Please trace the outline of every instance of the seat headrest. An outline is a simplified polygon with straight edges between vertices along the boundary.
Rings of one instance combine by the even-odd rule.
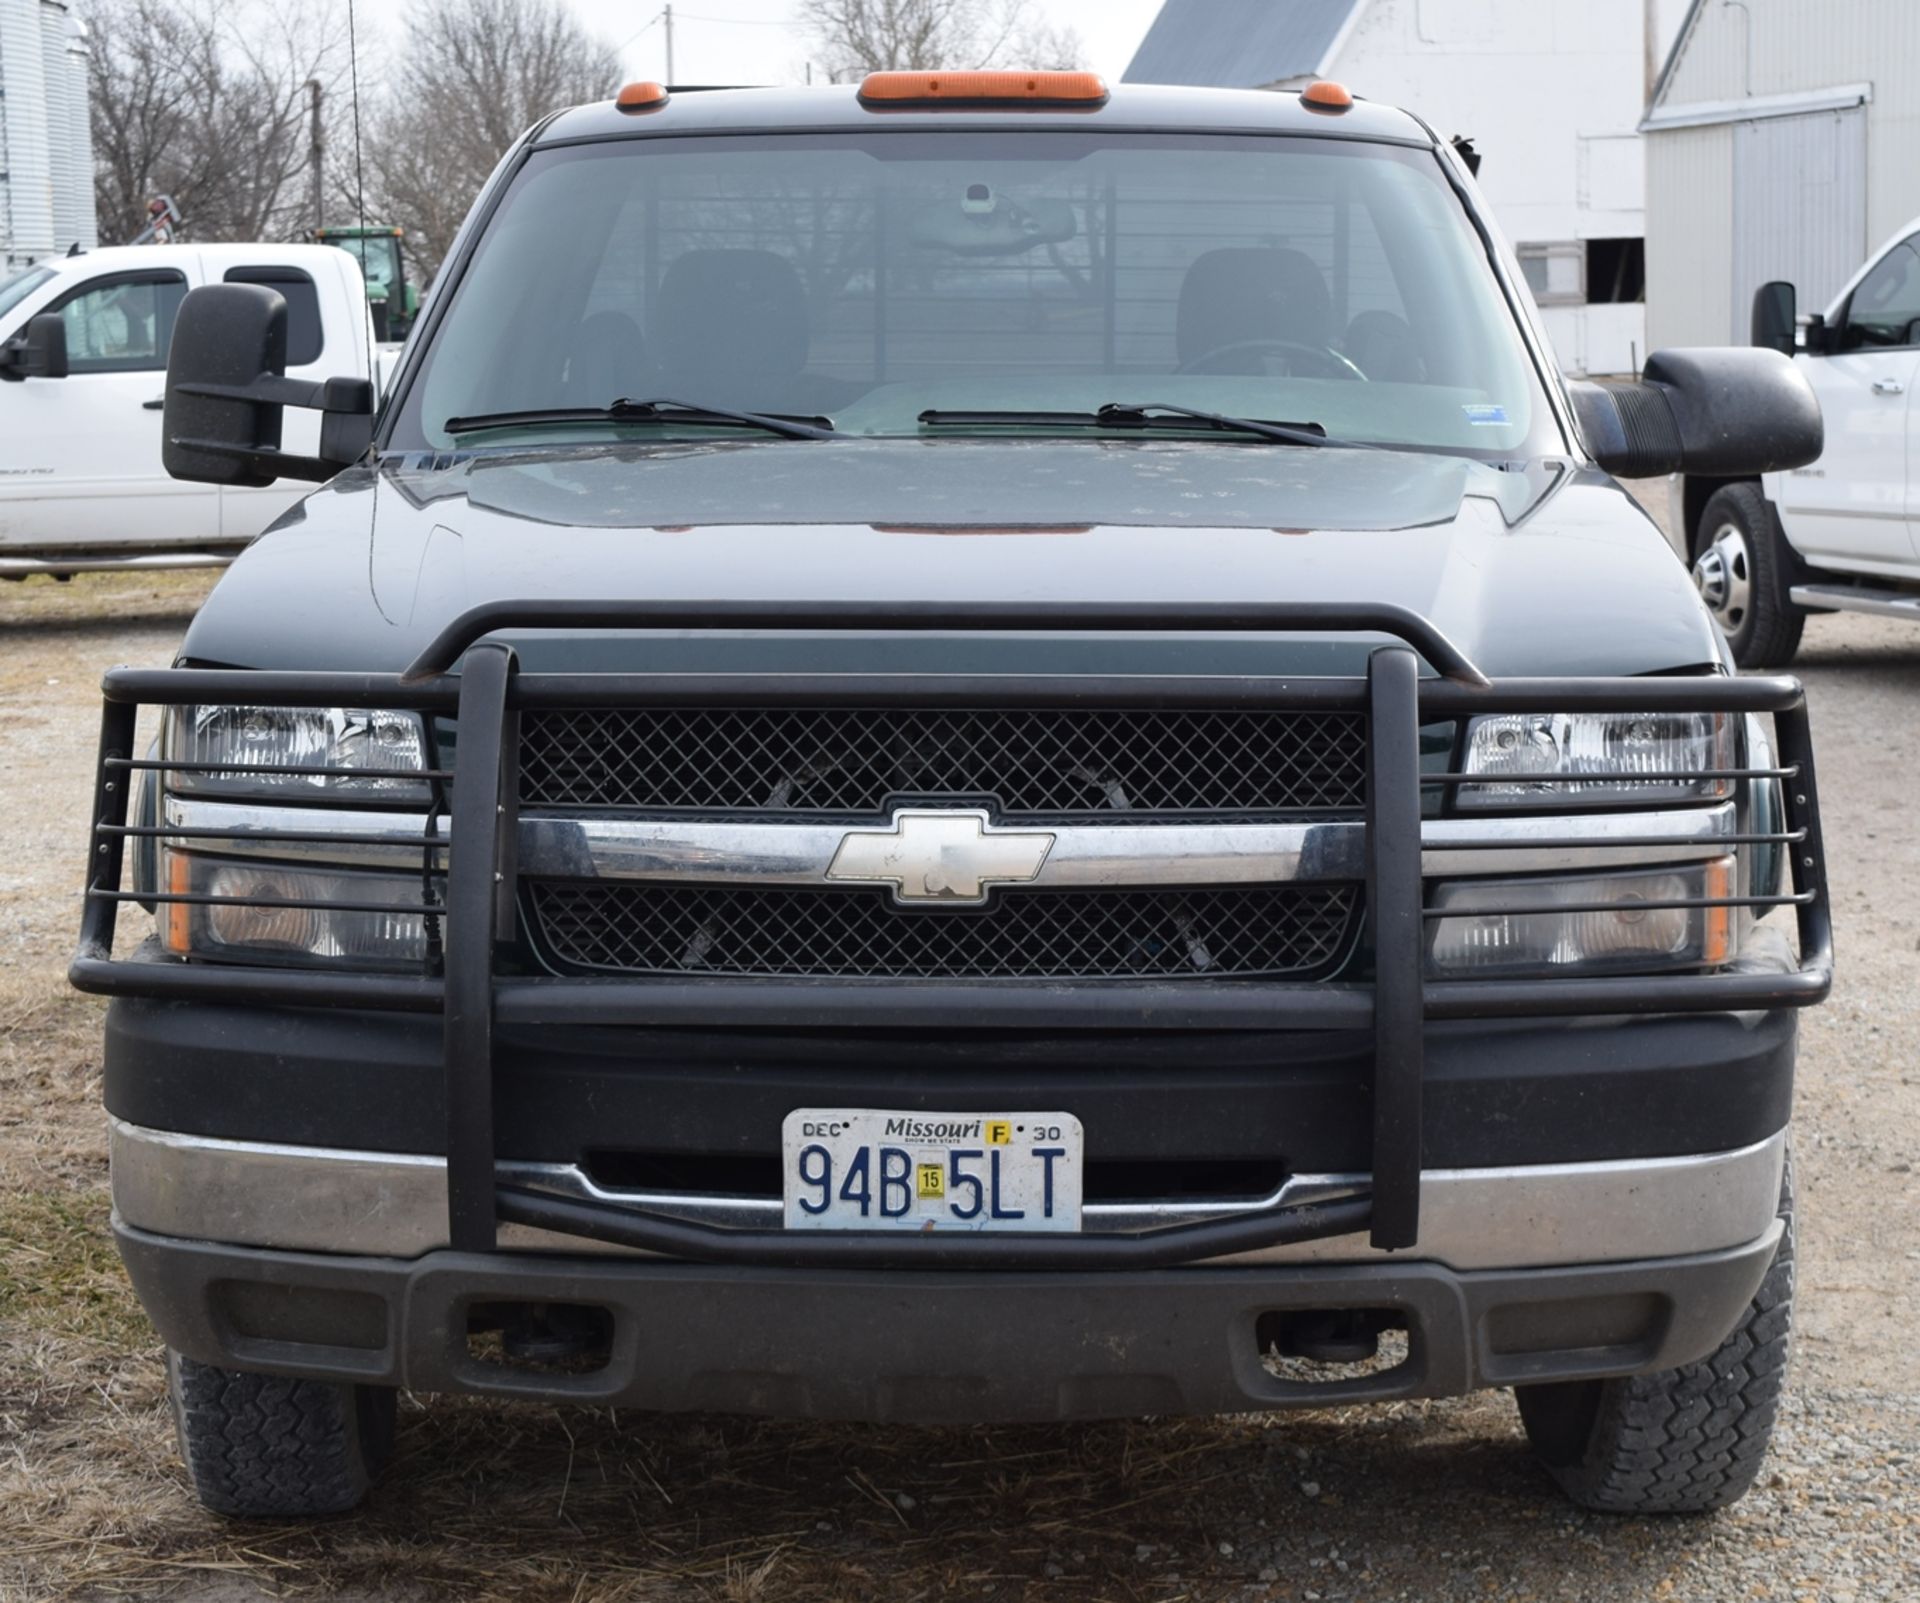
[[[1183,365],[1222,347],[1249,340],[1280,339],[1316,346],[1328,346],[1332,333],[1332,303],[1326,283],[1314,261],[1297,249],[1273,247],[1229,247],[1206,252],[1193,263],[1183,279],[1177,310],[1176,339],[1178,359]]]
[[[749,249],[696,249],[679,256],[669,267],[662,282],[653,323],[652,343],[667,374],[710,376],[719,382],[789,377],[805,368],[810,345],[806,298],[799,274],[789,261],[773,252]]]

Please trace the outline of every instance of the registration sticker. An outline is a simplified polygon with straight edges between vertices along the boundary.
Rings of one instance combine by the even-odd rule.
[[[799,1109],[783,1120],[783,1218],[788,1230],[946,1230],[1070,1232],[1080,1229],[1084,1135],[1079,1119],[1067,1113],[950,1114],[859,1109]]]
[[[1504,426],[1508,424],[1508,416],[1505,406],[1497,404],[1464,404],[1461,409],[1472,426]]]

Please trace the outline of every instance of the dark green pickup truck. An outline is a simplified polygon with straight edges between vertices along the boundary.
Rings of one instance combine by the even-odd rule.
[[[1730,1502],[1756,1474],[1779,1395],[1793,1285],[1788,1142],[1796,1011],[1827,994],[1831,959],[1808,720],[1796,682],[1734,676],[1725,643],[1656,529],[1608,474],[1770,472],[1818,454],[1821,418],[1806,385],[1774,351],[1660,352],[1635,384],[1567,386],[1461,157],[1416,118],[1319,85],[1301,95],[1114,89],[1086,75],[879,75],[858,88],[668,94],[649,86],[547,119],[502,161],[451,253],[378,416],[364,383],[288,381],[284,301],[260,285],[197,289],[179,310],[165,406],[170,471],[214,483],[320,482],[222,578],[170,669],[109,675],[77,985],[105,994],[117,1243],[169,1351],[185,1458],[211,1507],[274,1518],[351,1506],[390,1438],[396,1389],[854,1419],[978,1421],[1269,1409],[1511,1388],[1548,1469],[1589,1507],[1684,1511]],[[318,456],[280,449],[285,406],[323,413]]]

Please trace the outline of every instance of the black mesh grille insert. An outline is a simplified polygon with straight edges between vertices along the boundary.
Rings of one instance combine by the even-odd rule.
[[[885,889],[757,889],[538,881],[529,886],[536,938],[551,961],[562,970],[653,974],[905,978],[1118,979],[1251,976],[1307,978],[1326,975],[1345,952],[1359,897],[1351,885],[1183,890],[1001,892],[982,910],[903,910]]]
[[[1343,811],[1363,806],[1366,768],[1366,720],[1359,714],[1227,709],[750,709],[531,710],[522,717],[520,795],[523,805],[807,813],[873,813],[897,796],[996,798],[1002,815],[1051,817],[1118,810],[1185,813]]]

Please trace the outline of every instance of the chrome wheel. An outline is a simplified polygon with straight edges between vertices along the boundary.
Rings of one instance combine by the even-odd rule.
[[[1745,624],[1751,607],[1753,580],[1751,558],[1744,530],[1731,522],[1718,527],[1692,567],[1693,577],[1698,591],[1728,636],[1736,635]]]

